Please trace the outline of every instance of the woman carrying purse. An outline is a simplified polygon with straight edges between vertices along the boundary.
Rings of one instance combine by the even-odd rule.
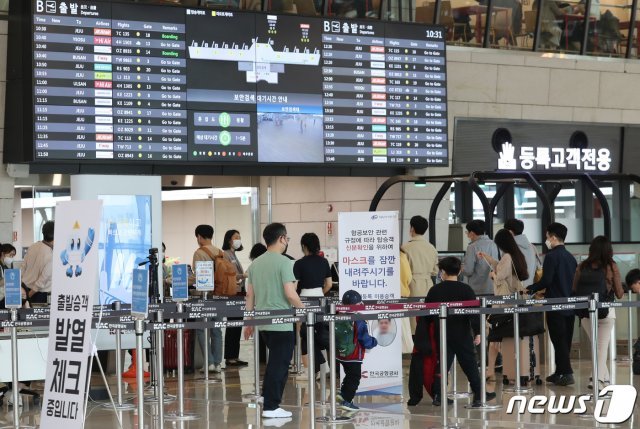
[[[593,279],[599,283],[604,281],[606,285],[606,295],[599,297],[600,301],[614,301],[614,296],[619,299],[623,297],[624,293],[621,281],[621,276],[617,265],[613,259],[613,251],[611,243],[606,236],[596,236],[590,244],[588,257],[577,268],[573,283],[573,293],[579,295],[581,287]],[[615,309],[610,307],[605,317],[598,316],[597,354],[598,360],[598,391],[610,384],[610,378],[607,366],[607,353],[613,328],[615,324]],[[580,319],[580,323],[586,334],[587,338],[591,341],[591,327],[589,317],[583,313],[578,315]],[[590,377],[589,390],[594,387]]]
[[[523,292],[524,288],[521,282],[529,277],[525,258],[510,231],[503,229],[496,233],[494,241],[502,255],[499,261],[480,251],[478,256],[485,259],[492,269],[490,275],[494,283],[494,295],[499,296],[512,295],[516,292]],[[515,346],[514,339],[504,337],[501,343],[493,343],[489,349],[487,379],[495,377],[495,360],[501,344],[503,359],[503,374],[508,374],[511,362],[507,357],[515,355]],[[521,366],[525,371],[529,368],[528,345],[519,338],[518,342],[521,352]]]

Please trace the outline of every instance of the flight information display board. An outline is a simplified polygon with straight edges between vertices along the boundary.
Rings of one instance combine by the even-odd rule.
[[[441,27],[373,21],[351,20],[92,1],[35,0],[32,5],[34,156],[35,161],[55,160],[144,161],[157,162],[316,164],[419,166],[448,164],[445,32]]]

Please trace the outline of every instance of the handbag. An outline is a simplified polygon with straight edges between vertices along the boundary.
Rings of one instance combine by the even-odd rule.
[[[491,326],[488,339],[491,341],[499,341],[503,338],[513,338],[514,334],[514,318],[512,314],[496,314],[489,317],[489,322]],[[545,332],[544,325],[544,317],[542,312],[533,312],[529,313],[519,313],[519,334],[521,338],[524,337],[539,335]],[[519,286],[519,294],[524,293],[524,288],[521,280],[518,278]],[[517,277],[517,272],[512,260],[512,268]]]

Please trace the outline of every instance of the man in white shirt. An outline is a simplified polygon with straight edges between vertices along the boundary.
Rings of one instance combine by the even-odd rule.
[[[28,300],[32,303],[47,303],[49,297],[51,293],[52,273],[52,264],[54,237],[54,221],[47,221],[42,228],[43,240],[35,243],[29,247],[24,259],[22,266],[22,281],[27,293]]]

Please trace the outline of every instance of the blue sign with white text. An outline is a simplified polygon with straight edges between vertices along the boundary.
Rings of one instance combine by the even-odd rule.
[[[7,269],[4,271],[5,279],[5,306],[8,308],[18,308],[22,307],[21,286],[21,274],[19,269]]]
[[[135,268],[133,271],[132,294],[132,304],[131,311],[132,315],[144,318],[146,318],[148,313],[149,294],[148,291],[148,270]]]
[[[188,300],[188,270],[186,264],[176,264],[172,266],[172,295],[174,300]]]

